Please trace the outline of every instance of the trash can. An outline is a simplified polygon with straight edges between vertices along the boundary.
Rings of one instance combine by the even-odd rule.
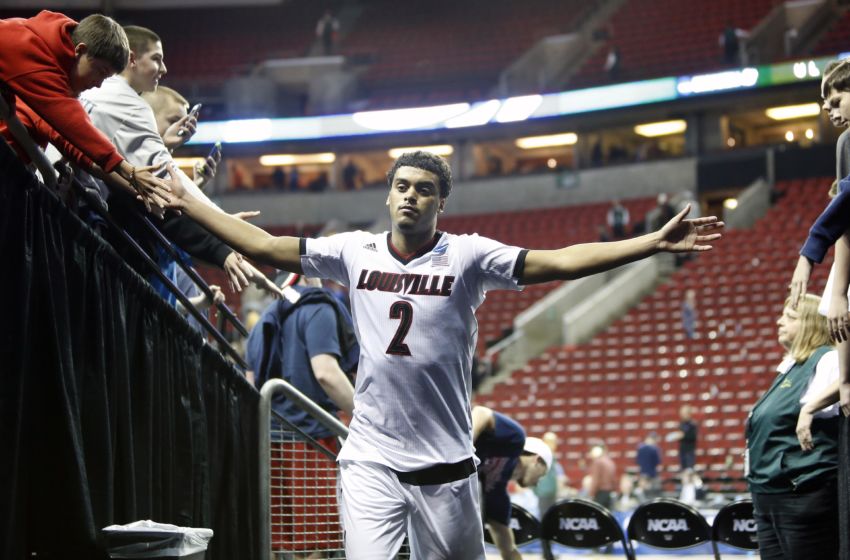
[[[213,535],[212,529],[182,527],[154,522],[149,519],[124,525],[112,525],[102,530],[107,542],[107,550],[110,559],[148,559],[171,560],[203,560],[209,541]]]

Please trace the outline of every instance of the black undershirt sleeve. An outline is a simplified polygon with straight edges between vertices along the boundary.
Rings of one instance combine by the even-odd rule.
[[[518,280],[522,279],[524,272],[525,260],[527,255],[529,251],[528,249],[522,249],[517,257],[512,275],[512,277]]]

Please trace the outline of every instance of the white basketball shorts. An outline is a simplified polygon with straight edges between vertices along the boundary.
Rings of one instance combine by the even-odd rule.
[[[449,483],[420,486],[400,482],[396,474],[386,466],[377,463],[358,461],[340,461],[340,501],[345,538],[345,551],[347,560],[393,560],[408,534],[412,560],[485,560],[477,473]]]

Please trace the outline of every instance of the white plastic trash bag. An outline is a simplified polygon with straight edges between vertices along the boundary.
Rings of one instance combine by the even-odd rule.
[[[114,525],[104,528],[103,532],[107,540],[107,547],[110,558],[115,559],[178,558],[202,558],[214,531],[206,528],[179,527],[174,525],[154,522],[148,519],[124,525]]]

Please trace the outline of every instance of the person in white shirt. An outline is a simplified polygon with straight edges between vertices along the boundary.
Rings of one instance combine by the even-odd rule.
[[[378,234],[357,231],[316,239],[275,237],[254,226],[213,211],[179,187],[171,204],[251,257],[286,270],[334,280],[349,287],[352,312],[361,349],[350,434],[340,454],[342,509],[348,559],[393,559],[407,533],[414,559],[484,559],[470,409],[471,367],[478,331],[474,313],[490,289],[520,289],[526,284],[583,277],[644,258],[661,251],[707,251],[724,225],[713,216],[689,221],[684,210],[657,232],[623,241],[577,245],[556,250],[527,250],[475,235],[455,235],[437,231],[437,218],[444,208],[452,186],[451,170],[444,159],[421,150],[400,155],[388,172],[389,193],[386,200],[392,224],[391,231]]]
[[[124,157],[134,165],[161,167],[160,175],[166,175],[165,164],[173,163],[171,151],[189,140],[195,131],[197,117],[186,115],[160,134],[151,107],[140,94],[147,92],[155,92],[161,79],[167,72],[161,40],[152,30],[141,27],[127,25],[124,29],[130,45],[130,61],[122,73],[104,80],[101,87],[84,91],[80,98],[95,126],[102,131]],[[219,266],[224,270],[234,291],[239,291],[251,282],[278,298],[280,290],[259,271],[237,253],[188,220],[172,216],[163,223],[155,222],[172,241],[192,255]],[[209,200],[194,181],[178,169],[174,173],[185,189],[217,211],[223,212]],[[114,208],[110,203],[114,214],[125,224],[132,219],[133,209]],[[138,239],[145,233],[142,228],[134,232]],[[159,255],[162,267],[164,257]]]

